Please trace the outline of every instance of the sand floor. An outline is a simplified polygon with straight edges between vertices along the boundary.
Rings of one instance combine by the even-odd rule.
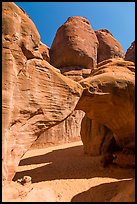
[[[126,185],[135,175],[134,169],[127,169],[121,168],[115,165],[111,165],[107,168],[103,168],[100,163],[100,157],[91,157],[84,154],[82,142],[80,141],[66,144],[39,149],[31,149],[23,156],[17,169],[17,172],[14,178],[14,181],[25,176],[32,176],[32,184],[35,189],[43,189],[47,187],[47,186],[54,190],[58,202],[103,202],[108,201],[117,194],[120,189],[120,186]],[[32,202],[35,201],[32,197]]]

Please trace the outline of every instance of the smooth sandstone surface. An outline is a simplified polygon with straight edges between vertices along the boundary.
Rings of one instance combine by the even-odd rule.
[[[135,63],[135,42],[134,40],[131,44],[131,45],[127,50],[125,54],[125,60],[127,61],[131,61]]]
[[[105,126],[111,130],[117,143],[119,147],[124,148],[134,149],[135,147],[135,102],[134,98],[135,80],[135,67],[133,62],[125,61],[122,59],[111,59],[102,62],[94,69],[90,77],[80,81],[79,83],[83,86],[84,90],[80,99],[76,107],[77,110],[82,110],[86,113],[87,117]]]
[[[89,21],[85,18],[80,16],[73,16],[69,18],[68,18],[66,22],[57,30],[56,35],[53,41],[50,51],[51,64],[56,67],[75,66],[79,66],[92,69],[91,68],[95,66],[97,62],[97,51],[98,41],[94,31],[91,26]]]
[[[114,37],[111,32],[106,29],[99,29],[101,30],[96,30],[95,33],[99,42],[99,44],[97,52],[97,61],[98,63],[104,60],[110,59],[113,58],[124,58],[124,52],[121,45]]]

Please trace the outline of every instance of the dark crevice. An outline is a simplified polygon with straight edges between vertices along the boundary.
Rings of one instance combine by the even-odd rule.
[[[121,151],[121,148],[118,146],[114,137],[113,134],[110,129],[108,129],[105,125],[105,134],[101,144],[100,152],[101,154],[108,153],[113,154],[114,152]]]
[[[115,139],[114,136],[111,140],[110,144],[108,148],[108,152],[111,153],[116,152],[121,150],[121,149],[117,144]]]
[[[10,127],[11,127],[17,123],[21,123],[21,121],[19,120],[13,120],[15,121],[11,122]]]
[[[38,109],[34,112],[32,112],[28,110],[22,110],[21,109],[20,114],[26,114],[27,115],[28,114],[29,115],[28,120],[32,118],[33,116],[41,114],[44,114],[41,108]]]
[[[23,43],[22,42],[21,49],[22,51],[25,56],[26,56],[27,60],[35,58],[34,57],[34,56],[30,50],[27,50]]]
[[[29,119],[36,115],[40,114],[44,114],[42,109],[40,107],[38,110],[32,113],[30,113],[30,115]]]

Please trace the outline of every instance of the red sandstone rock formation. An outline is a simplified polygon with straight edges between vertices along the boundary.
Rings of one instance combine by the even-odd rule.
[[[106,60],[112,58],[121,57],[119,58],[124,58],[124,52],[120,44],[113,36],[111,32],[106,29],[100,29],[95,31],[97,38],[99,42],[99,44],[97,52],[97,61],[98,63],[104,60]]]
[[[112,148],[113,148],[116,146],[113,134],[110,129],[109,129],[105,126],[101,124],[96,120],[93,120],[89,118],[85,115],[83,119],[82,119],[80,135],[81,135],[81,139],[83,143],[84,149],[84,153],[85,153],[92,156],[97,156],[103,154],[103,155],[108,153],[109,152],[111,153]]]
[[[90,123],[89,119],[85,122],[84,122],[81,133],[82,139],[84,142],[85,150],[87,153],[96,155],[100,153],[99,151],[103,145],[106,141],[104,138],[104,130],[101,130],[102,125],[108,128],[112,132],[115,139],[116,143],[120,148],[134,151],[135,145],[134,137],[135,137],[135,102],[134,98],[135,78],[135,68],[133,62],[127,62],[121,59],[111,59],[102,62],[98,64],[97,68],[93,69],[92,76],[79,82],[83,86],[84,90],[82,96],[79,101],[76,107],[77,110],[83,110],[88,118],[94,121],[95,119],[95,127],[93,122],[92,126],[93,130],[88,132],[87,127],[91,129],[87,122]],[[93,148],[95,151],[94,153]]]
[[[66,67],[63,67],[59,68],[60,72],[64,75],[74,80],[74,81],[78,81],[77,82],[89,76],[91,72],[91,69],[87,69],[79,66],[70,66]]]
[[[136,41],[132,42],[131,46],[127,49],[125,56],[125,60],[127,61],[131,61],[135,63],[135,42]]]
[[[82,111],[78,110],[74,110],[70,116],[65,119],[65,120],[58,124],[50,128],[41,134],[37,140],[34,143],[31,148],[41,148],[55,145],[69,142],[76,141],[81,139],[80,136],[81,123],[83,116],[84,118],[85,113]]]
[[[75,16],[68,19],[58,30],[55,37],[51,47],[50,52],[51,64],[57,67],[63,75],[67,76],[75,81],[79,81],[89,76],[92,68],[96,65],[97,51],[97,44],[98,42],[94,32],[91,27],[90,23],[86,18],[80,17]],[[53,144],[62,143],[66,141],[74,141],[80,139],[80,131],[81,121],[85,113],[82,111],[74,111],[67,119],[58,125],[53,127],[47,131],[42,134],[32,147],[45,146],[49,144]]]
[[[134,63],[121,60],[109,60],[100,62],[95,68],[96,61],[95,52],[86,53],[84,49],[84,44],[80,47],[80,53],[83,48],[85,59],[81,65],[77,64],[72,59],[72,65],[65,63],[61,65],[60,69],[63,74],[69,76],[65,77],[60,72],[46,61],[50,61],[49,52],[49,48],[40,42],[40,37],[35,26],[25,13],[13,3],[5,2],[3,5],[3,30],[2,41],[3,45],[2,94],[2,144],[3,150],[2,154],[3,164],[3,179],[7,180],[11,180],[21,157],[41,134],[53,126],[61,122],[66,118],[65,123],[56,129],[66,127],[72,127],[72,120],[76,125],[76,115],[72,114],[77,103],[77,110],[85,111],[88,118],[92,126],[91,132],[84,132],[82,138],[86,152],[91,154],[91,148],[94,144],[92,151],[95,155],[103,151],[107,151],[112,138],[106,136],[104,129],[106,127],[113,135],[118,146],[127,150],[134,150],[134,144]],[[80,22],[80,28],[86,28],[90,34],[95,35],[91,31],[91,26],[89,26],[88,21],[78,17],[68,19],[68,24],[70,23],[73,29],[73,23]],[[69,77],[77,81],[89,74],[83,71],[84,69],[87,71],[89,67],[92,68],[91,73],[91,77],[80,81],[83,88],[76,82],[69,79]],[[97,46],[96,39],[92,45],[96,50]],[[77,48],[78,41],[76,44],[73,48]],[[77,55],[79,51],[74,49]],[[77,59],[83,60],[82,56]],[[68,133],[70,135],[71,128]],[[84,126],[86,127],[87,121]],[[70,70],[67,70],[68,66]],[[53,57],[51,53],[51,58]],[[48,134],[50,134],[50,129]]]
[[[91,26],[89,21],[86,18],[77,16],[73,16],[73,17],[68,18],[68,20],[58,29],[55,37],[50,50],[51,64],[56,67],[77,66],[79,66],[85,68],[90,68],[90,69],[96,65],[97,61],[97,51],[98,41],[94,31]]]
[[[2,144],[3,150],[2,154],[3,164],[3,179],[7,180],[11,180],[13,177],[20,159],[42,132],[56,124],[62,121],[72,113],[81,94],[82,88],[79,84],[62,75],[52,66],[45,60],[46,54],[43,58],[44,48],[47,46],[42,47],[42,54],[39,49],[41,46],[40,37],[34,24],[22,10],[13,3],[9,2],[4,2],[2,6],[3,23],[2,38],[3,47],[2,54],[2,132]]]
[[[131,179],[133,180],[126,181],[128,182],[127,185],[123,185],[123,184],[119,186],[119,193],[118,193],[109,201],[112,202],[135,202],[135,179]]]

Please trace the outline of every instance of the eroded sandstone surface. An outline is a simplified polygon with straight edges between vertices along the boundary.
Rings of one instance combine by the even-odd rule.
[[[102,159],[104,168],[107,160],[112,160],[121,167],[135,167],[135,162],[134,154],[135,152],[135,101],[134,97],[135,81],[135,72],[134,55],[135,47],[133,42],[127,52],[125,58],[122,48],[118,41],[114,38],[110,32],[105,29],[94,31],[86,18],[77,16],[71,17],[58,29],[54,40],[50,48],[41,42],[39,34],[34,24],[24,10],[20,8],[11,2],[4,2],[2,5],[2,169],[3,183],[4,187],[14,185],[16,190],[15,183],[11,182],[21,158],[34,143],[36,141],[34,148],[39,144],[40,146],[45,140],[45,146],[51,143],[56,144],[60,141],[64,143],[81,136],[85,153],[91,156],[103,155]],[[22,189],[20,187],[16,192],[17,198]],[[129,193],[133,194],[134,192],[127,189]],[[116,199],[121,199],[121,193]],[[113,158],[107,153],[112,153]],[[36,193],[32,190],[32,196]],[[118,151],[114,152],[117,147]]]
[[[41,44],[39,35],[36,28],[33,23],[25,13],[13,3],[5,2],[3,5],[3,29],[2,38],[3,42],[2,59],[2,102],[3,107],[2,112],[2,117],[3,125],[2,123],[3,161],[3,179],[9,180],[13,177],[21,157],[29,148],[39,135],[47,129],[60,122],[70,115],[74,109],[78,100],[79,100],[82,90],[81,85],[62,75],[42,57],[39,48]]]
[[[91,154],[96,154],[100,152],[103,145],[106,141],[104,138],[106,134],[111,135],[112,133],[117,145],[121,148],[130,149],[134,152],[135,144],[135,108],[134,90],[135,86],[135,66],[133,62],[126,61],[120,58],[118,59],[110,59],[102,62],[98,64],[96,68],[92,71],[91,75],[92,76],[78,82],[83,86],[84,90],[76,108],[84,111],[89,119],[87,120],[83,122],[82,128],[81,132],[83,141],[85,144],[85,151]],[[102,130],[102,125],[108,129],[112,131],[108,134],[109,131],[105,131],[104,128]],[[96,149],[96,153],[92,150]],[[93,120],[91,123],[90,119]],[[93,126],[91,129],[91,125]],[[92,151],[92,153],[89,152]]]
[[[85,18],[77,16],[72,16],[58,29],[55,37],[50,50],[51,64],[55,66],[55,67],[76,66],[82,66],[86,68],[91,68],[95,66],[97,62],[97,51],[98,41],[94,31],[91,26],[89,21]]]
[[[57,31],[51,47],[49,51],[50,51],[50,56],[51,64],[57,67],[60,72],[64,75],[77,82],[89,76],[92,68],[96,65],[97,61],[97,48],[98,42],[95,34],[89,22],[86,18],[74,16],[67,19],[67,20]],[[65,142],[75,141],[80,139],[80,132],[81,122],[85,114],[84,112],[79,110],[75,110],[68,118],[59,124],[51,128],[47,131],[41,134],[41,135],[31,148],[40,147],[44,147],[48,145],[52,145]]]

